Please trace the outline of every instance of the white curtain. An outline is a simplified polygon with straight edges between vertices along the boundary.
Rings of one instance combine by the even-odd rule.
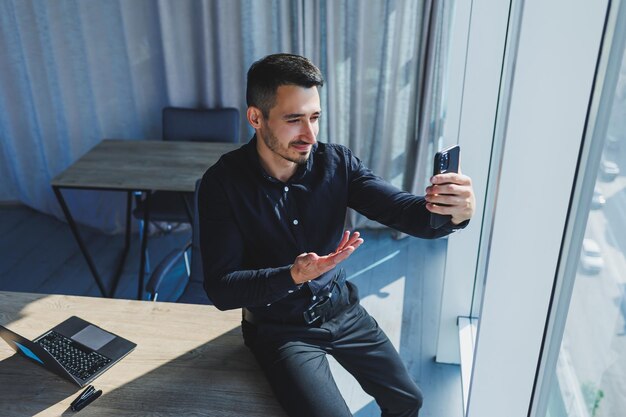
[[[440,89],[435,82],[441,60],[430,58],[437,46],[430,37],[442,20],[435,0],[361,0],[343,1],[321,0],[130,0],[60,0],[56,1],[0,0],[0,200],[18,200],[36,209],[63,218],[49,181],[104,138],[116,138],[132,140],[160,139],[161,108],[168,105],[191,107],[233,106],[245,112],[245,74],[251,63],[272,52],[290,52],[306,55],[321,67],[328,84],[321,91],[324,113],[319,140],[346,144],[375,171],[401,188],[414,191],[414,185],[423,181],[424,171],[416,170],[417,161],[426,157],[418,145],[436,140],[436,133],[423,127],[432,125],[432,102],[423,99],[426,83],[433,84],[428,93],[436,96]],[[87,191],[63,191],[77,221],[114,233],[122,229],[125,200],[122,193]],[[247,141],[252,132],[242,119],[241,142]],[[352,215],[352,223],[357,226],[365,224],[364,220]]]

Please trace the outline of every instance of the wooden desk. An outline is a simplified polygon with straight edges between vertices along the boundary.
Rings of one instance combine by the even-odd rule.
[[[69,296],[0,292],[0,323],[31,340],[73,314],[137,343],[136,349],[93,382],[94,387],[103,390],[103,395],[80,412],[80,416],[180,416],[189,415],[219,417],[243,416],[254,417],[284,416],[253,356],[243,344],[240,328],[241,310],[222,312],[210,306]],[[3,417],[44,416],[72,416],[77,414],[69,410],[69,405],[81,390],[76,386],[17,354],[0,339],[0,413]]]
[[[119,140],[105,139],[64,171],[51,180],[51,185],[83,255],[103,296],[114,297],[115,292],[130,245],[130,218],[133,192],[141,191],[146,193],[146,206],[144,224],[148,224],[149,218],[150,195],[154,191],[195,192],[195,182],[203,175],[207,168],[214,164],[222,154],[238,148],[241,144],[201,142],[127,140]],[[113,284],[111,289],[107,291],[90,254],[81,237],[75,222],[61,192],[63,188],[127,191],[125,244],[118,267],[113,276]],[[138,281],[138,300],[143,298],[145,262],[145,251],[148,233],[144,233],[141,245],[141,257]]]
[[[207,168],[214,164],[223,154],[238,148],[242,144],[199,142],[125,140],[106,139],[102,141],[64,171],[51,180],[52,187],[129,191],[166,191],[195,192],[195,182],[203,175]]]

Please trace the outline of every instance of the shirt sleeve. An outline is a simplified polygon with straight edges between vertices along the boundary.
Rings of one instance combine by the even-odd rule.
[[[203,177],[198,196],[198,206],[200,237],[200,251],[202,259],[205,291],[216,307],[221,310],[249,307],[265,306],[281,299],[297,288],[291,276],[290,265],[274,268],[246,270],[243,263],[246,249],[243,232],[239,228],[235,220],[225,192],[218,179],[210,171]]]
[[[399,189],[395,187],[380,177],[376,175],[346,148],[344,148],[347,164],[349,183],[348,205],[355,210],[368,218],[405,233],[419,238],[432,239],[442,237],[467,226],[469,220],[459,224],[455,225],[450,221],[437,229],[430,227],[430,213],[427,209],[424,196],[417,196]]]

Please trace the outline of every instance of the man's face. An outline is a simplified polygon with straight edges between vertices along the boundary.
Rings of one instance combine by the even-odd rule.
[[[299,164],[305,163],[309,157],[312,147],[316,142],[316,138],[319,132],[320,100],[317,87],[306,88],[292,85],[284,85],[277,89],[275,106],[270,110],[268,117],[261,122],[260,135],[265,145],[276,157]]]

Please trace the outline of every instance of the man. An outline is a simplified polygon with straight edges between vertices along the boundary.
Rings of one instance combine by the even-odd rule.
[[[359,304],[357,290],[337,265],[350,256],[363,242],[358,233],[342,232],[347,208],[351,207],[370,218],[417,237],[434,238],[444,236],[466,225],[473,213],[475,203],[470,178],[459,174],[445,174],[434,177],[423,198],[400,191],[372,173],[346,147],[317,142],[321,110],[318,89],[324,84],[320,70],[305,58],[287,53],[266,56],[250,66],[247,84],[247,120],[257,133],[249,143],[223,157],[205,173],[200,189],[199,204],[201,249],[207,294],[219,309],[243,308],[242,326],[245,343],[251,349],[266,375],[278,400],[290,416],[351,416],[350,412],[330,373],[326,354],[332,354],[376,400],[385,416],[417,416],[423,397],[391,343],[375,321]],[[451,221],[437,231],[429,226],[430,212],[451,215]]]

